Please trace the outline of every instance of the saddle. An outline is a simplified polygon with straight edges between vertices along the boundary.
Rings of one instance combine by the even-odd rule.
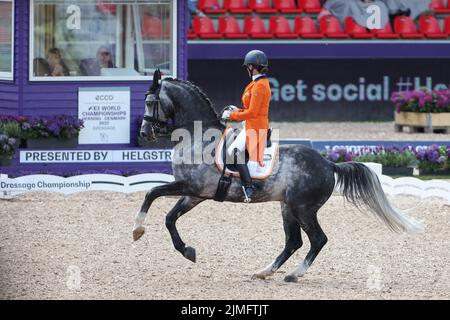
[[[249,157],[246,149],[245,154],[245,162],[247,165],[252,179],[263,180],[267,178],[272,174],[278,158],[278,151],[279,147],[278,143],[272,143],[270,140],[271,132],[269,128],[266,146],[264,153],[264,162],[265,166],[261,167],[256,161],[249,161]],[[215,155],[215,162],[220,172],[237,177],[239,177],[239,173],[236,170],[233,164],[226,164],[226,147],[229,146],[235,137],[235,130],[232,128],[227,128],[221,138],[216,149],[217,151]],[[224,162],[226,165],[224,168]]]

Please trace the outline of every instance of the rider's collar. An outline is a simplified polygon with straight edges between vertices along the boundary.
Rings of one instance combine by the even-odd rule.
[[[253,75],[252,78],[253,81],[255,81],[263,77],[264,78],[267,76],[264,74],[256,74],[258,75]]]

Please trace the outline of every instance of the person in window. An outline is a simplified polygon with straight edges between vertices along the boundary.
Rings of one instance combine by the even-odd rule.
[[[373,11],[367,9],[373,5],[377,5],[380,10],[380,25],[384,27],[389,20],[388,9],[384,3],[380,0],[328,0],[324,3],[322,11],[321,11],[318,16],[319,21],[323,16],[331,15],[337,18],[341,23],[342,27],[344,26],[346,18],[352,16],[356,23],[371,30],[371,27],[368,22],[372,22],[371,16],[372,18]]]
[[[48,50],[47,54],[48,72],[48,76],[67,76],[69,75],[69,71],[64,62],[62,61],[61,56],[60,50],[57,48],[52,48]]]
[[[198,8],[198,1],[196,0],[187,0],[188,12],[188,19],[189,27],[192,31],[192,26],[193,16],[195,15],[202,16],[200,17],[205,16],[202,11],[201,12]]]
[[[257,50],[252,50],[246,54],[243,64],[247,70],[249,75],[252,80],[245,89],[242,98],[242,109],[234,106],[230,106],[225,109],[222,114],[222,119],[234,121],[245,121],[245,130],[241,131],[234,142],[227,148],[227,153],[234,158],[235,154],[242,161],[243,158],[242,153],[247,149],[249,156],[249,165],[257,165],[264,166],[264,150],[266,146],[269,122],[268,117],[271,92],[269,81],[267,77],[268,67],[268,58],[264,52]],[[240,175],[245,202],[250,202],[256,190],[249,172],[248,166],[244,163],[234,163]]]
[[[83,75],[90,76],[101,76],[101,68],[115,68],[111,52],[108,46],[102,46],[98,48],[95,59],[86,59],[81,62],[80,69]]]
[[[413,20],[419,18],[424,15],[433,15],[434,13],[432,7],[432,0],[382,0],[386,5],[388,7],[389,13],[391,17],[392,22],[396,16],[406,15],[413,19]]]

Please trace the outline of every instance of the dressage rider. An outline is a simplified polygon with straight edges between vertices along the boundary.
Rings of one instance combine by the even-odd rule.
[[[232,146],[241,152],[247,149],[250,160],[264,167],[264,150],[266,145],[269,120],[268,121],[269,106],[271,95],[269,81],[266,75],[268,71],[268,58],[264,52],[257,50],[252,50],[246,54],[243,65],[247,69],[248,73],[252,80],[246,87],[242,96],[242,108],[238,108],[234,106],[225,110],[222,115],[222,119],[234,121],[245,121],[245,128],[238,136]],[[236,166],[240,174],[242,186],[245,198],[245,202],[251,202],[251,199],[256,190],[251,178],[248,167],[245,163],[237,163]],[[231,148],[228,148],[229,154]]]

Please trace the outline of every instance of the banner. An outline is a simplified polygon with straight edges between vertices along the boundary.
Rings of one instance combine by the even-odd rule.
[[[112,87],[114,88],[79,88],[78,99],[78,108],[79,118],[84,121],[84,128],[80,131],[79,144],[130,144],[130,88]]]
[[[172,149],[151,150],[139,149],[134,150],[130,149],[131,150],[20,150],[20,164],[57,163],[92,163],[143,162],[172,162]]]
[[[394,91],[403,91],[423,87],[433,90],[448,88],[450,81],[448,70],[450,70],[450,59],[293,59],[271,59],[269,77],[272,92],[269,119],[273,121],[393,121],[394,105],[389,99]],[[217,111],[230,104],[240,105],[242,92],[250,80],[240,60],[222,60],[214,61],[214,73],[210,70],[211,60],[189,60],[189,79],[200,87],[212,101]]]

